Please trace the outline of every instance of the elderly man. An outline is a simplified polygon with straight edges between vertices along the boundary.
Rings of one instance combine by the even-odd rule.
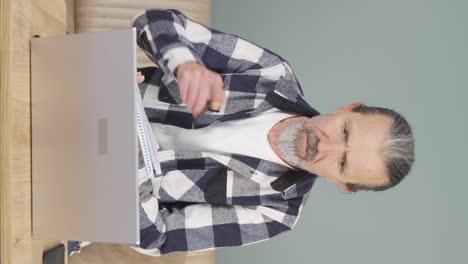
[[[410,126],[402,116],[390,109],[367,106],[360,102],[351,104],[330,114],[321,115],[304,100],[303,92],[288,62],[276,54],[237,36],[221,32],[193,21],[177,10],[151,9],[134,16],[133,25],[137,30],[137,43],[158,66],[139,69],[142,73],[140,87],[146,112],[159,145],[158,156],[163,174],[151,179],[141,177],[140,194],[141,244],[132,248],[142,253],[155,256],[184,251],[195,251],[250,244],[266,240],[294,227],[307,200],[317,175],[336,183],[349,193],[365,190],[381,191],[395,186],[407,175],[414,160],[414,140]]]

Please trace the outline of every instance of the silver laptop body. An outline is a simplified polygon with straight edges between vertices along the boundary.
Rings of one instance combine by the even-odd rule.
[[[55,37],[35,38],[31,40],[31,92],[32,146],[32,177],[33,239],[74,240],[83,241],[134,244],[139,244],[138,185],[137,181],[138,159],[135,109],[136,61],[136,33],[134,27],[129,29],[82,33]]]

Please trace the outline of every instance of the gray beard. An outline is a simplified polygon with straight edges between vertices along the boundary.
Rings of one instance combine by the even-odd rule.
[[[287,161],[294,166],[304,170],[306,170],[307,164],[311,162],[316,157],[317,151],[318,138],[313,128],[304,127],[305,119],[294,124],[283,130],[279,137],[278,144],[280,150],[283,158]],[[306,130],[308,137],[308,144],[307,155],[305,159],[301,158],[298,154],[298,151],[302,149],[302,142],[297,137],[299,132],[305,131]]]

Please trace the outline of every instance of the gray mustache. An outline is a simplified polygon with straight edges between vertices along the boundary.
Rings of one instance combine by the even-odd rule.
[[[308,137],[308,146],[306,159],[307,161],[311,161],[314,160],[314,159],[317,154],[318,144],[320,140],[319,139],[314,129],[310,128],[306,128],[306,130]]]

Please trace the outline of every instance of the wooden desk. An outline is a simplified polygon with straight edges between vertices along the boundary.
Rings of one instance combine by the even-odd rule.
[[[0,264],[17,264],[42,263],[42,252],[62,242],[67,246],[66,241],[52,241],[32,240],[31,175],[30,79],[30,41],[33,35],[38,34],[42,36],[62,35],[66,34],[66,0],[0,0],[0,99],[0,230],[1,234],[0,247]]]

